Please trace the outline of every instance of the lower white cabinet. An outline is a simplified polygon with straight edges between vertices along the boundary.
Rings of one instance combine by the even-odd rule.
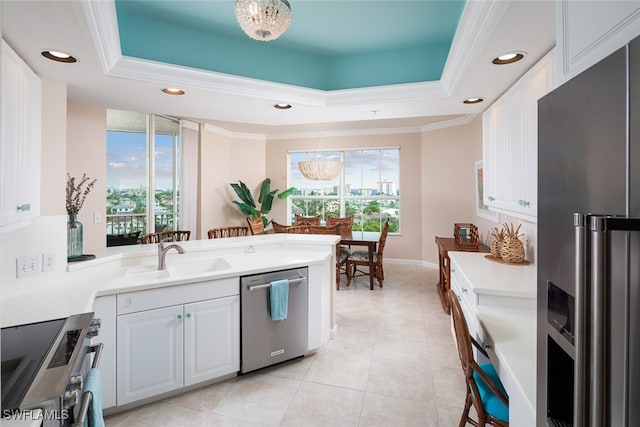
[[[240,325],[239,320],[240,300],[238,296],[217,299],[185,305],[184,360],[184,385],[187,386],[235,372],[239,371],[240,357]]]
[[[117,405],[119,406],[240,371],[240,298],[238,294],[157,308],[149,308],[150,303],[161,304],[161,300],[176,302],[193,293],[206,293],[220,287],[214,282],[172,287],[177,289],[158,289],[118,295],[119,311],[117,318]],[[131,307],[144,307],[142,311],[129,312]]]

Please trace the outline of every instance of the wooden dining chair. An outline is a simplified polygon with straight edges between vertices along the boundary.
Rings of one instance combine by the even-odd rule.
[[[389,226],[388,219],[384,224],[380,235],[376,250],[373,254],[373,260],[370,260],[368,251],[360,250],[351,252],[348,257],[346,262],[347,278],[347,286],[349,286],[352,279],[359,276],[372,276],[378,281],[380,287],[383,287],[384,276],[383,263],[383,252],[386,242]],[[362,266],[369,267],[367,271],[360,270],[357,266]],[[373,279],[370,277],[370,289],[373,290]]]
[[[222,227],[212,228],[208,230],[207,234],[209,239],[234,237],[247,236],[249,233],[249,226],[228,226],[226,227]]]
[[[345,217],[340,217],[326,216],[326,226],[337,226],[339,234],[344,238],[350,238],[352,233],[353,216]],[[337,274],[337,289],[339,289],[340,274],[347,274],[346,266],[347,260],[351,252],[350,247],[343,245],[339,245],[338,250],[336,254],[336,258],[339,264]]]
[[[265,232],[264,225],[262,217],[260,217],[253,219],[252,219],[248,217],[246,218],[251,235],[255,235],[264,234]]]
[[[475,426],[483,427],[487,425],[505,427],[509,426],[509,406],[507,394],[494,367],[490,362],[479,365],[476,361],[473,354],[473,345],[488,358],[488,354],[470,334],[466,320],[457,296],[450,288],[447,292],[450,303],[452,320],[460,360],[464,374],[467,389],[464,407],[459,426],[464,427],[468,422]],[[472,405],[474,406],[478,420],[471,419],[469,413]]]
[[[291,232],[292,228],[292,226],[285,225],[279,223],[272,219],[271,223],[274,233],[286,233]]]
[[[294,225],[298,226],[303,225],[320,226],[321,224],[321,215],[313,216],[305,216],[297,214],[295,214],[295,221]]]
[[[172,230],[170,231],[165,231],[154,233],[150,233],[146,234],[141,237],[141,244],[150,244],[164,242],[170,242],[185,241],[190,240],[190,230]]]

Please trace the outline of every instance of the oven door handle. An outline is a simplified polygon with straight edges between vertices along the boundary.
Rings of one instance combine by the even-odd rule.
[[[82,400],[78,417],[78,421],[73,425],[76,427],[83,427],[85,423],[85,420],[88,414],[89,407],[93,397],[92,393],[89,391],[85,391],[82,396]],[[102,351],[104,346],[103,343],[99,343],[90,347],[87,351],[87,353],[94,352],[95,353],[91,368],[93,369],[98,368],[100,361]]]

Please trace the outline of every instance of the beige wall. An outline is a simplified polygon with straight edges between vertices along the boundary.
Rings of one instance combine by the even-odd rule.
[[[203,239],[207,238],[207,230],[216,227],[236,225],[246,225],[245,217],[231,201],[238,199],[229,184],[241,180],[251,189],[256,189],[265,177],[265,141],[263,137],[252,139],[233,138],[209,126],[202,126],[201,130],[200,153],[201,153],[200,164],[201,175],[200,180],[199,214],[199,225],[198,238]]]
[[[102,252],[106,246],[105,214],[106,210],[106,109],[73,101],[69,101],[67,105],[68,110],[66,155],[67,171],[70,175],[76,177],[76,182],[85,173],[91,178],[97,180],[78,216],[78,220],[83,224],[84,236],[83,253],[88,254],[94,254]],[[101,214],[101,219],[100,223],[94,223],[94,212]]]
[[[481,139],[481,123],[476,119],[471,124],[427,132],[422,134],[422,172],[423,190],[421,194],[422,208],[422,259],[428,263],[438,265],[437,251],[434,240],[436,236],[453,237],[454,224],[475,222],[474,164],[476,159],[473,150],[474,144]]]
[[[385,258],[421,261],[421,209],[419,197],[411,196],[421,194],[420,165],[421,152],[420,133],[398,133],[400,134],[323,137],[321,141],[316,138],[269,140],[267,144],[266,167],[267,176],[272,179],[272,188],[283,190],[287,188],[287,155],[289,150],[316,150],[321,143],[322,149],[363,148],[400,146],[401,173],[400,177],[401,197],[401,235],[389,235],[385,252]],[[270,218],[286,224],[286,203],[274,203],[274,208]]]

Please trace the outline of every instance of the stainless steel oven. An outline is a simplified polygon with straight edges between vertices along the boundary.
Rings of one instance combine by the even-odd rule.
[[[1,396],[2,418],[26,419],[33,409],[42,409],[40,416],[44,427],[74,426],[82,421],[81,407],[87,407],[90,393],[83,395],[83,384],[85,375],[92,366],[97,366],[103,344],[91,345],[91,338],[97,336],[101,321],[93,318],[93,313],[84,313],[60,319],[2,328],[1,333]]]

